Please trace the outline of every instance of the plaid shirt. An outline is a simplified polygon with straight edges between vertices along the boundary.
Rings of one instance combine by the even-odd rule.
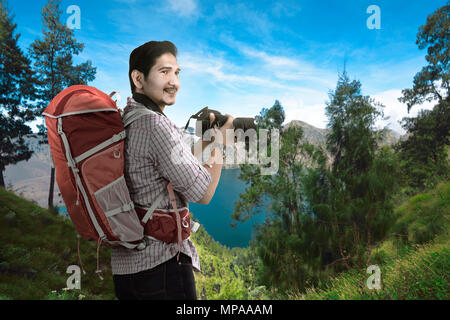
[[[149,208],[161,192],[165,191],[167,183],[171,181],[175,194],[177,207],[180,211],[188,207],[188,202],[196,202],[204,196],[208,186],[212,180],[211,176],[208,172],[193,155],[189,146],[185,143],[180,129],[164,115],[144,115],[126,128],[125,157],[125,177],[131,198],[136,205]],[[123,247],[113,247],[111,253],[112,274],[131,274],[150,269],[173,258],[178,252],[177,243],[167,243],[155,240],[149,240],[150,244],[147,248],[141,251],[127,249]],[[192,241],[189,237],[181,243],[181,251],[191,257],[193,265],[195,271],[200,272],[200,267],[198,253]],[[136,108],[146,108],[143,105],[128,97],[127,105],[124,111],[126,113]],[[172,210],[168,193],[165,194],[157,209]],[[177,151],[177,160],[174,165],[172,153],[175,147]]]

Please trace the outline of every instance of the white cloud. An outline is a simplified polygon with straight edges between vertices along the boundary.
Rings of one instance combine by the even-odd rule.
[[[262,108],[270,108],[276,99],[280,101],[285,110],[287,123],[292,120],[301,120],[319,128],[325,128],[327,120],[325,116],[325,102],[328,97],[328,91],[335,83],[336,75],[328,71],[317,68],[312,64],[294,59],[290,57],[272,55],[262,51],[258,51],[248,46],[239,46],[240,50],[249,58],[257,58],[256,62],[242,59],[234,63],[228,60],[225,55],[219,52],[214,55],[200,51],[184,53],[179,56],[179,62],[182,69],[183,77],[199,79],[199,84],[203,80],[203,87],[210,87],[212,80],[222,93],[216,97],[215,104],[223,108],[223,112],[229,113],[235,116],[253,116],[259,113]]]
[[[308,87],[320,88],[326,91],[335,86],[337,77],[336,72],[321,68],[313,64],[298,56],[293,55],[287,56],[272,54],[260,49],[253,48],[244,43],[237,41],[231,37],[226,35],[221,35],[221,40],[232,47],[236,48],[244,54],[247,58],[259,60],[263,63],[259,64],[259,68],[267,72],[268,75],[272,78],[277,78],[280,80],[286,81],[292,86],[296,81],[301,82],[306,82]]]
[[[301,12],[301,8],[298,3],[297,1],[293,4],[277,2],[273,4],[273,8],[272,11],[274,15],[278,18],[292,17],[296,16]]]
[[[169,0],[170,9],[172,10],[180,16],[190,16],[196,13],[197,7],[195,0]]]
[[[399,101],[398,102],[398,98],[402,96],[401,89],[394,89],[381,92],[371,95],[377,102],[381,102],[385,106],[384,111],[384,115],[391,117],[387,120],[379,120],[376,125],[380,127],[386,126],[391,129],[403,135],[405,131],[398,122],[405,117],[416,117],[419,111],[423,109],[426,110],[431,110],[436,103],[430,102],[426,102],[420,106],[416,106],[412,108],[409,115],[407,111],[407,106]]]
[[[318,128],[324,129],[326,127],[327,119],[325,113],[325,109],[326,93],[305,89],[299,88],[294,91],[287,93],[279,98],[279,100],[285,111],[286,118],[284,123],[287,123],[293,120],[298,120],[303,121]]]
[[[281,56],[270,55],[263,51],[256,50],[252,48],[248,47],[244,47],[240,50],[248,56],[258,58],[262,60],[267,64],[271,66],[280,67],[289,67],[294,68],[298,67],[299,63],[296,60],[289,58]]]
[[[272,34],[277,30],[283,29],[285,27],[274,22],[270,14],[254,8],[253,4],[249,2],[242,2],[244,1],[233,4],[228,3],[230,2],[217,2],[214,6],[214,11],[206,17],[208,20],[209,24],[214,25],[224,22],[226,23],[223,29],[229,29],[228,25],[231,23],[232,29],[239,29],[239,33],[252,35],[257,37],[260,41],[264,42],[273,40]]]
[[[205,56],[201,53],[184,53],[179,55],[179,62],[182,67],[184,73],[186,69],[191,73],[200,74],[208,74],[213,77],[215,81],[226,87],[237,89],[242,89],[249,86],[258,86],[274,88],[285,88],[285,86],[272,80],[268,77],[256,76],[247,74],[242,70],[246,67],[243,65],[236,65],[224,59],[225,58]]]

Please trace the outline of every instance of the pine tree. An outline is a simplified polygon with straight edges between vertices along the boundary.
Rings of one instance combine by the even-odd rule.
[[[3,175],[3,171],[7,165],[16,163],[23,160],[27,160],[31,157],[32,152],[25,143],[24,136],[32,133],[30,127],[26,125],[26,122],[31,121],[35,118],[33,112],[34,106],[29,102],[35,98],[35,89],[36,81],[30,66],[31,62],[25,55],[19,47],[18,42],[20,34],[15,34],[16,24],[14,24],[3,2],[0,2],[0,115],[0,186],[5,186]]]
[[[51,100],[60,92],[71,85],[84,84],[95,79],[96,68],[92,67],[91,60],[78,65],[73,64],[73,56],[82,52],[84,45],[76,41],[73,30],[67,27],[61,20],[60,0],[49,0],[42,10],[43,34],[44,38],[41,40],[37,39],[31,44],[30,53],[34,63],[33,65],[38,77],[39,83],[38,97],[40,101],[39,106],[39,116]],[[55,175],[55,170],[52,166],[51,171],[50,185],[48,203],[49,208],[53,208],[53,198]],[[46,130],[45,125],[39,125],[39,132],[46,140]]]
[[[283,290],[303,291],[308,286],[317,285],[336,272],[370,264],[371,251],[386,235],[393,218],[392,198],[396,187],[396,160],[393,152],[388,148],[378,149],[377,136],[374,126],[376,119],[382,115],[381,106],[372,99],[361,94],[361,85],[359,81],[350,81],[345,73],[340,77],[335,91],[330,93],[330,101],[327,105],[328,127],[330,132],[327,138],[327,150],[302,142],[303,131],[300,127],[290,126],[282,129],[280,145],[280,162],[277,174],[263,177],[255,166],[242,165],[240,178],[250,185],[236,203],[233,218],[237,221],[244,221],[258,212],[253,209],[267,205],[270,211],[263,224],[257,228],[256,240],[253,244],[262,263],[258,276],[264,284]],[[279,124],[271,119],[285,119],[273,109],[261,111],[261,116],[255,118],[260,123],[274,128]],[[326,150],[332,157],[331,166],[328,160]]]
[[[450,5],[445,5],[428,16],[426,24],[419,28],[416,44],[422,49],[427,49],[426,59],[428,63],[414,78],[412,89],[406,89],[402,91],[403,95],[399,100],[407,104],[408,112],[415,105],[419,105],[426,101],[433,101],[437,102],[431,111],[420,111],[417,117],[402,119],[402,126],[408,133],[408,140],[400,141],[397,147],[401,161],[403,174],[405,178],[405,183],[408,187],[412,187],[412,192],[426,188],[431,187],[441,179],[449,179],[448,153],[450,138],[450,98],[449,94],[450,86],[450,68],[449,64],[450,52]]]
[[[402,127],[408,132],[408,138],[405,140],[400,140],[396,146],[397,151],[400,159],[401,168],[404,179],[403,184],[407,187],[408,193],[414,193],[434,186],[440,181],[449,179],[450,175],[449,165],[447,155],[450,142],[450,113],[448,104],[444,100],[436,105],[432,110],[421,110],[416,117],[402,119]]]
[[[261,110],[260,115],[255,117],[255,122],[259,125],[257,126],[261,128],[278,129],[280,130],[285,120],[285,114],[283,108],[281,104],[277,99],[274,104],[270,109],[264,108]]]
[[[421,50],[427,49],[426,61],[429,62],[427,66],[423,67],[421,71],[415,75],[412,89],[406,89],[402,91],[403,96],[399,100],[407,104],[408,112],[415,105],[421,104],[425,101],[438,101],[439,105],[445,101],[448,108],[449,104],[450,76],[449,60],[450,58],[450,45],[449,41],[450,35],[450,5],[447,4],[428,16],[426,24],[420,27],[417,36],[416,43]]]
[[[385,236],[392,221],[392,198],[396,185],[396,167],[393,152],[387,148],[378,150],[376,134],[374,126],[376,119],[383,115],[382,105],[370,98],[361,94],[361,85],[359,81],[350,81],[345,71],[340,77],[335,91],[330,93],[330,99],[325,110],[329,120],[328,125],[327,148],[333,159],[330,170],[324,171],[326,195],[323,196],[324,190],[316,190],[309,194],[316,194],[309,200],[319,219],[329,224],[330,239],[336,245],[331,249],[340,255],[338,261],[348,269],[355,267],[365,267],[370,261],[370,253],[375,244]]]
[[[320,266],[316,255],[312,253],[310,249],[316,250],[317,246],[311,246],[310,235],[314,238],[319,237],[319,232],[315,233],[309,232],[311,225],[311,216],[306,203],[302,182],[305,172],[305,163],[310,164],[315,150],[310,144],[302,142],[303,132],[302,128],[294,125],[284,128],[282,124],[285,118],[284,109],[277,100],[271,109],[263,108],[259,116],[255,117],[255,121],[259,129],[280,130],[279,168],[276,174],[270,175],[261,175],[261,167],[245,164],[241,166],[241,173],[239,177],[249,185],[244,194],[240,194],[240,198],[236,203],[232,218],[236,221],[245,221],[254,215],[259,213],[258,209],[266,205],[270,214],[266,216],[264,224],[256,228],[257,232],[256,239],[253,245],[262,263],[258,276],[265,285],[283,290],[295,289],[302,290],[309,284],[316,284],[320,274]]]

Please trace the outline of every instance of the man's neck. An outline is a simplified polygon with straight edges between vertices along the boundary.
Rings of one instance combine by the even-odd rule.
[[[159,106],[152,100],[147,96],[144,94],[139,92],[135,92],[133,95],[133,99],[139,103],[143,104],[145,106],[151,110],[159,113],[165,116],[164,112],[163,114],[164,108],[166,106]]]

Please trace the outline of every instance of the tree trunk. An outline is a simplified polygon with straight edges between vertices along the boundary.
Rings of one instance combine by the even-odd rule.
[[[352,221],[352,226],[353,230],[354,240],[357,250],[357,252],[356,250],[359,265],[362,267],[363,265],[361,253],[361,247],[359,234],[355,221]]]
[[[48,209],[52,209],[53,207],[53,197],[54,191],[55,173],[55,168],[53,167],[51,168],[50,185],[48,201]]]
[[[52,42],[51,47],[50,70],[51,71],[50,75],[51,77],[50,81],[51,85],[51,98],[52,100],[55,96],[55,80],[54,67],[53,69],[54,63],[54,45]],[[55,172],[55,168],[51,167],[50,187],[49,191],[48,202],[48,209],[51,210],[53,209],[53,198],[54,192]]]
[[[367,253],[367,258],[366,265],[369,266],[370,266],[370,257],[372,249],[371,248],[371,237],[370,228],[369,226],[368,232],[368,236]]]
[[[335,222],[334,220],[335,226],[336,234],[338,238],[338,246],[340,254],[342,259],[338,259],[343,261],[348,271],[349,270],[351,269],[350,266],[347,261],[349,257],[349,255],[345,256],[343,251],[342,242],[342,241],[338,224],[336,214],[335,217]]]
[[[0,167],[0,187],[6,188],[5,187],[4,177],[3,175],[4,167],[2,167],[4,166]]]
[[[367,247],[367,260],[366,265],[369,266],[370,266],[370,257],[372,249],[371,246],[371,232],[370,223],[367,224],[368,233],[367,238],[368,236]],[[372,206],[369,211],[369,221],[373,221],[373,212],[374,208]]]

